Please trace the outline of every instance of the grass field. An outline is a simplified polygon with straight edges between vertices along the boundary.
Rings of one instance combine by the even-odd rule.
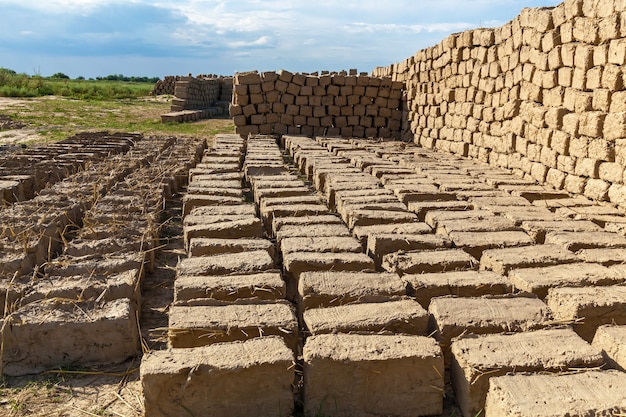
[[[0,107],[0,113],[26,125],[25,129],[32,137],[25,142],[52,142],[61,140],[81,131],[96,130],[119,131],[158,135],[212,136],[218,133],[234,133],[234,126],[230,118],[208,119],[190,123],[161,123],[160,114],[169,112],[171,97],[162,96],[158,97],[145,96],[127,99],[73,99],[55,96],[44,96],[44,97],[13,99],[2,99],[4,105]],[[0,135],[0,145],[3,140]]]

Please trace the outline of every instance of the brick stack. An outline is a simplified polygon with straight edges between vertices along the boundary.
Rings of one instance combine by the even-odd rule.
[[[223,77],[212,74],[208,75],[177,77],[167,76],[164,81],[159,80],[151,94],[171,94],[176,95],[172,100],[171,112],[161,116],[162,122],[183,122],[227,115],[232,95],[232,77]]]
[[[220,82],[218,78],[203,79],[191,77],[183,77],[176,82],[174,92],[175,97],[172,102],[171,111],[193,110],[211,107],[220,97]]]
[[[250,134],[285,134],[322,135],[352,137],[375,137],[399,139],[402,120],[402,83],[393,81],[388,77],[371,77],[365,74],[357,75],[356,71],[317,75],[296,74],[284,70],[277,72],[256,72],[239,73],[235,75],[233,101],[230,111],[239,134],[243,136]]]
[[[163,80],[158,80],[152,90],[151,95],[174,95],[176,81],[180,80],[182,76],[165,76]]]
[[[372,72],[376,76],[387,76],[406,83],[410,124],[405,129],[423,146],[479,159],[496,165],[515,169],[520,173],[569,192],[583,194],[592,199],[626,205],[624,170],[626,162],[626,98],[622,66],[626,63],[626,29],[624,4],[616,1],[568,0],[553,8],[524,9],[518,17],[497,29],[479,29],[451,35],[436,46],[420,51],[404,61]]]

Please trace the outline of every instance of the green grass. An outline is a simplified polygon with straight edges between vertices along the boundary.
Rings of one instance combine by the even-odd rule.
[[[87,80],[33,76],[25,74],[20,74],[8,69],[0,68],[0,97],[39,97],[49,95],[72,98],[108,100],[114,99],[135,98],[146,96],[152,91],[154,84],[150,82],[137,82],[106,80]]]
[[[145,97],[129,99],[71,99],[52,96],[46,97],[25,99],[20,103],[0,111],[0,114],[8,115],[14,120],[24,123],[27,129],[35,129],[36,135],[31,142],[54,142],[83,131],[112,131],[135,132],[150,135],[178,135],[210,137],[218,133],[234,133],[234,125],[230,119],[206,119],[191,123],[161,123],[160,114],[169,112],[171,100],[163,97],[159,98]]]

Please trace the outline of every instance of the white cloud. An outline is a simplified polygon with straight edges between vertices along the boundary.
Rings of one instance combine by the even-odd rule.
[[[268,36],[263,36],[259,38],[252,41],[240,41],[232,42],[228,43],[228,46],[232,48],[240,48],[260,46],[267,46],[270,44],[271,38]]]
[[[475,25],[467,22],[457,22],[426,24],[405,25],[401,24],[371,24],[360,22],[344,26],[347,31],[354,33],[411,33],[415,34],[425,32],[449,32],[466,30],[475,27]]]

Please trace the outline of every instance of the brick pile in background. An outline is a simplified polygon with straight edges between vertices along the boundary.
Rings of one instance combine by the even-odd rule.
[[[167,77],[160,85],[158,81],[153,91],[163,91],[159,94],[174,94],[170,112],[161,116],[162,122],[178,122],[191,121],[214,117],[220,117],[228,115],[228,109],[232,94],[232,77],[224,77],[211,74],[207,75],[176,77]]]
[[[561,189],[597,200],[626,205],[626,187],[623,182],[626,162],[626,95],[623,70],[626,59],[626,26],[624,6],[616,1],[568,0],[553,8],[524,9],[518,17],[497,29],[479,29],[451,35],[436,46],[422,50],[404,61],[372,71],[374,76],[389,76],[406,84],[410,126],[404,133],[425,147],[476,158],[498,166],[511,168],[522,174]]]
[[[392,81],[390,77],[372,77],[363,72],[358,76],[356,70],[338,73],[307,74],[293,73],[282,70],[278,72],[256,72],[236,73],[234,80],[233,102],[230,109],[238,133],[246,138],[250,134],[291,134],[341,136],[348,137],[375,137],[399,139],[402,123],[402,83]]]

